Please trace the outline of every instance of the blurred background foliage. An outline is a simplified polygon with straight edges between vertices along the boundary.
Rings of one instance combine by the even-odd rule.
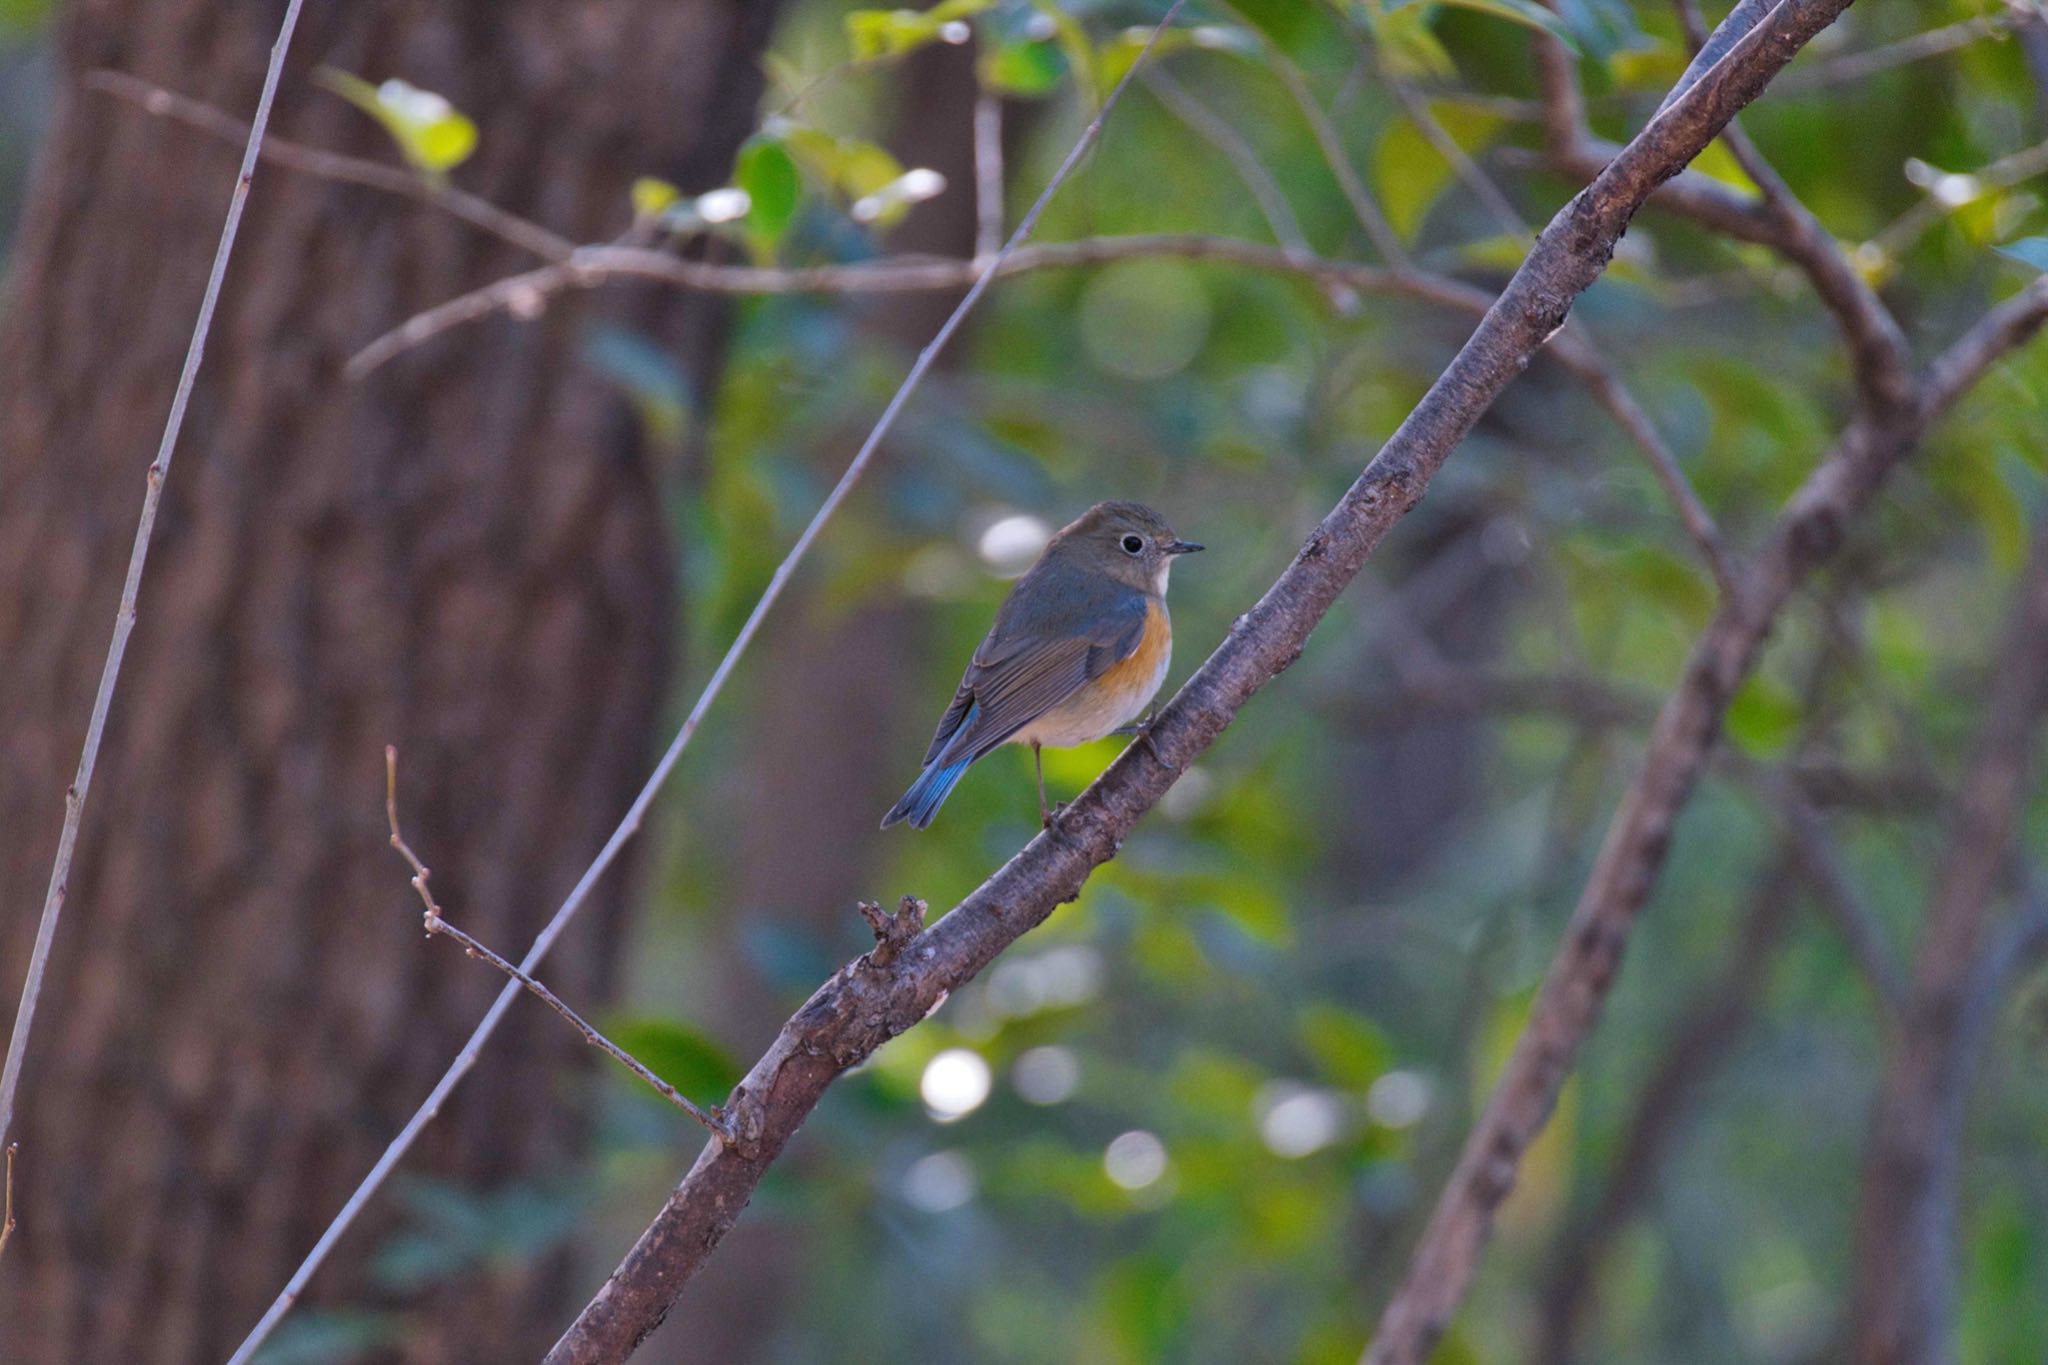
[[[1662,693],[1715,592],[1646,467],[1570,375],[1540,360],[1485,420],[1284,678],[1258,700],[1075,903],[832,1093],[653,1351],[692,1360],[1324,1361],[1354,1358],[1529,1002]],[[864,942],[854,897],[955,903],[1035,830],[1028,757],[1005,751],[974,770],[929,833],[874,832],[1007,585],[1049,529],[1101,497],[1144,498],[1211,550],[1175,576],[1176,685],[1261,591],[1449,358],[1470,320],[1425,305],[1198,261],[1151,258],[1002,282],[912,410],[692,753],[665,807],[614,1036],[693,1095],[720,1097],[792,1007]],[[2048,352],[2035,347],[1995,370],[1788,617],[1728,724],[1732,752],[1691,805],[1604,1022],[1520,1183],[1444,1362],[1539,1360],[1562,1280],[1583,1268],[1596,1291],[1574,1337],[1588,1361],[1804,1361],[1827,1353],[1845,1301],[1855,1190],[1883,1033],[1854,957],[1785,867],[1758,770],[1809,779],[1881,932],[1901,954],[1912,945],[2010,583],[2043,500]],[[1256,155],[1310,251],[1344,261],[1376,256],[1276,67],[1297,71],[1417,264],[1493,286],[1521,247],[1404,109],[1399,81],[1539,226],[1575,187],[1543,169],[1527,45],[1532,24],[1569,38],[1599,134],[1621,139],[1646,119],[1687,55],[1663,0],[1372,4],[1248,0],[1197,6],[1158,70]],[[1130,60],[1156,3],[950,3],[923,14],[801,0],[781,20],[760,127],[733,173],[746,205],[643,183],[639,214],[763,264],[812,264],[972,246],[933,225],[973,217],[961,161],[977,87],[1002,97],[1012,223]],[[2040,181],[1981,172],[2048,138],[2041,92],[1997,5],[1926,1],[1854,8],[1743,120],[1767,156],[1897,306],[1923,355],[2043,263]],[[668,450],[690,672],[716,657],[928,332],[929,300],[795,295],[743,301],[717,391],[694,394],[650,341],[617,328],[588,336],[590,382],[622,387]],[[1607,348],[1738,550],[1818,460],[1849,406],[1841,347],[1810,293],[1770,257],[1647,212],[1576,313]],[[2034,1360],[2048,1333],[2048,1077],[2039,1065],[2048,1003],[2037,982],[2000,1009],[1971,1109],[1960,1246],[1964,1361]],[[619,1078],[589,1167],[497,1191],[409,1186],[410,1230],[378,1262],[394,1287],[489,1271],[579,1236],[592,1284],[693,1156],[699,1134]],[[1174,231],[1271,241],[1274,228],[1226,154],[1146,80],[1041,224],[1041,240]],[[1673,1050],[1733,990],[1742,1009],[1714,1052],[1685,1071],[1647,1198],[1594,1244],[1585,1233]],[[10,219],[46,89],[40,4],[0,3],[0,224]],[[299,1318],[271,1360],[345,1360],[403,1334],[402,1316],[327,1313]],[[1964,22],[1982,29],[1951,50],[1839,82],[1831,61]],[[1116,751],[1112,743],[1046,757],[1057,793],[1078,791]],[[1746,959],[1747,927],[1783,906],[1782,929]],[[352,100],[405,72],[359,72]],[[1720,147],[1701,168],[1746,184]]]

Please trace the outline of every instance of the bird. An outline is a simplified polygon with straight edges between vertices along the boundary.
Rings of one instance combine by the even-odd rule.
[[[1037,560],[1011,589],[937,727],[918,776],[880,823],[884,829],[906,819],[914,829],[926,829],[970,765],[1006,742],[1029,745],[1037,772],[1041,824],[1051,829],[1053,817],[1046,808],[1041,749],[1086,744],[1122,730],[1142,714],[1166,678],[1171,654],[1171,623],[1164,600],[1173,563],[1205,546],[1179,539],[1159,512],[1136,501],[1100,502],[1053,536]]]

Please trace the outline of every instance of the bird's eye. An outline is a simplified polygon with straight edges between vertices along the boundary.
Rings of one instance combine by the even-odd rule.
[[[1125,552],[1134,556],[1142,551],[1144,544],[1143,539],[1133,533],[1122,538],[1121,545]]]

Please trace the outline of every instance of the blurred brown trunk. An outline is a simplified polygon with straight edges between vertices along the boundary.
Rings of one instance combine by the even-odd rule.
[[[792,594],[750,666],[758,680],[745,750],[750,762],[735,826],[737,902],[752,914],[780,919],[817,941],[834,944],[854,925],[856,898],[893,896],[872,883],[873,870],[887,846],[877,822],[913,774],[943,698],[904,699],[888,680],[924,674],[914,663],[926,646],[920,616],[891,595],[884,604],[843,604]],[[977,88],[969,49],[935,45],[914,55],[906,69],[891,147],[905,166],[931,166],[947,176],[947,193],[917,209],[888,239],[891,250],[960,257],[973,254],[976,227],[972,122]],[[669,1317],[678,1327],[647,1348],[654,1357],[735,1365],[779,1358],[777,1328],[792,1298],[776,1289],[791,1282],[802,1241],[768,1219],[744,1219]],[[737,1055],[751,1059],[772,1036],[794,1005],[745,961],[744,918],[723,922],[722,965],[707,974],[734,992],[718,1012]],[[960,298],[957,293],[926,293],[878,300],[864,318],[863,332],[910,357],[929,340]],[[820,452],[820,479],[836,480],[852,457],[864,429]]]
[[[1913,969],[1911,989],[1899,1020],[1873,1113],[1857,1225],[1855,1278],[1849,1326],[1858,1365],[1942,1365],[1957,1358],[1951,1319],[1960,1254],[1957,1229],[1965,1113],[1971,1071],[2003,978],[1988,950],[1994,939],[1993,909],[2010,865],[2012,843],[2023,822],[2043,713],[2048,710],[2048,521],[2038,525],[1998,656],[1992,661],[1974,759],[1959,791],[1951,846],[1936,882]]]
[[[21,1227],[0,1266],[0,1353],[18,1362],[219,1360],[233,1347],[457,1048],[501,982],[444,945],[426,943],[382,828],[382,745],[399,745],[406,828],[454,919],[506,951],[521,951],[620,815],[645,770],[673,634],[671,565],[652,450],[611,384],[580,359],[596,306],[563,305],[538,324],[499,320],[449,336],[357,386],[339,376],[352,349],[414,311],[532,262],[513,249],[428,210],[271,168],[261,170],[165,504],[26,1074],[15,1193]],[[62,98],[19,231],[0,370],[0,990],[19,984],[151,456],[234,173],[236,150],[79,88],[81,72],[112,66],[246,116],[283,3],[74,0],[60,24]],[[278,135],[368,155],[392,155],[370,121],[307,79],[316,63],[438,90],[479,120],[483,142],[456,182],[582,240],[622,228],[633,175],[715,185],[753,120],[770,6],[735,0],[380,0],[307,9],[277,110]],[[563,1178],[583,1124],[564,1063],[582,1048],[554,1017],[521,1006],[409,1167],[475,1189]],[[558,1271],[496,1266],[435,1288],[429,1309],[402,1319],[401,1354],[417,1361],[531,1359],[559,1329]],[[700,384],[714,363],[724,312],[691,300],[609,296],[607,312],[631,314]],[[395,1208],[388,1194],[313,1284],[313,1304],[390,1304],[364,1273]],[[585,1001],[606,981],[616,884],[550,962],[549,978]]]

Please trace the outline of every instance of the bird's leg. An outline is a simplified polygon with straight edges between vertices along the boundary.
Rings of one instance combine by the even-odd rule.
[[[1156,704],[1147,710],[1144,718],[1110,732],[1116,736],[1127,736],[1145,744],[1155,759],[1172,770],[1174,766],[1166,761],[1153,738],[1152,732],[1157,720],[1157,709]]]
[[[1039,809],[1042,827],[1051,828],[1052,820],[1048,811],[1043,775],[1041,745],[1035,741],[1031,745],[1036,773]]]
[[[1131,723],[1117,728],[1110,732],[1115,737],[1144,737],[1156,719],[1157,709],[1155,705],[1148,709],[1144,717]]]

